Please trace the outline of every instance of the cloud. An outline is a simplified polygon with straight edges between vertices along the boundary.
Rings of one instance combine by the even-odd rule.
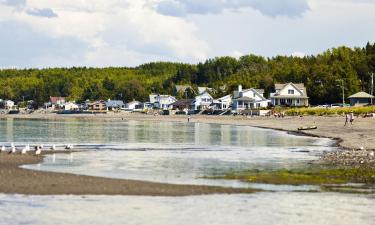
[[[259,11],[264,15],[273,17],[280,16],[284,16],[295,17],[300,16],[309,9],[309,6],[307,0],[282,0],[284,1],[276,0],[239,0],[235,1],[225,0],[207,0],[203,1],[199,0],[162,0],[157,6],[158,12],[165,15],[183,17],[189,14],[207,14],[211,13],[215,14],[223,12],[225,10],[238,10],[244,8],[252,8]]]
[[[49,8],[45,8],[43,9],[33,9],[27,10],[27,13],[30,15],[41,17],[51,18],[59,16],[51,9]]]

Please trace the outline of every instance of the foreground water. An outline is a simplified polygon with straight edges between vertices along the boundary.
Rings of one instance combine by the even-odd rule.
[[[12,141],[19,147],[27,143],[51,145],[56,143],[60,149],[66,144],[75,144],[82,152],[71,154],[62,154],[50,155],[41,164],[23,166],[28,169],[65,172],[110,177],[156,181],[160,182],[255,187],[276,191],[244,195],[221,195],[178,197],[172,198],[161,197],[101,196],[40,196],[0,195],[0,224],[261,224],[374,224],[375,195],[359,195],[353,194],[294,192],[298,191],[319,190],[316,186],[285,186],[256,184],[251,185],[237,181],[211,180],[202,177],[224,174],[230,171],[238,171],[251,168],[264,169],[303,167],[312,160],[316,159],[323,151],[330,151],[332,142],[326,139],[293,136],[283,132],[239,126],[195,123],[140,122],[130,121],[111,122],[70,120],[66,121],[14,120],[0,120],[0,144],[9,145]]]
[[[224,195],[177,197],[169,198],[165,197],[89,196],[82,197],[72,196],[38,196],[0,195],[0,224],[53,224],[57,225],[62,224],[150,224],[161,225],[170,224],[189,225],[193,224],[206,225],[223,225],[234,224],[238,225],[247,224],[262,225],[277,224],[281,225],[302,224],[320,225],[324,224],[331,225],[363,225],[375,223],[375,201],[374,196],[368,196],[348,194],[328,193],[303,193],[279,192],[277,193],[260,193],[248,195]]]

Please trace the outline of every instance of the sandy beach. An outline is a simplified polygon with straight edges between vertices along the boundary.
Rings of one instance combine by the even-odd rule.
[[[5,193],[31,194],[42,195],[72,194],[79,195],[89,194],[110,195],[139,195],[162,196],[177,196],[196,195],[220,193],[250,193],[254,191],[250,189],[238,189],[217,187],[186,185],[177,185],[138,181],[105,178],[59,173],[33,171],[19,168],[20,165],[29,164],[38,164],[43,158],[43,156],[12,154],[1,153],[0,156],[0,192]],[[337,144],[341,147],[343,152],[348,152],[362,147],[367,150],[375,150],[375,118],[356,118],[353,125],[344,127],[344,118],[339,116],[335,117],[317,117],[313,116],[303,117],[270,118],[264,117],[224,116],[190,116],[190,122],[227,124],[234,125],[241,125],[283,130],[290,132],[297,135],[308,135],[320,137],[327,137],[337,140]],[[44,119],[59,120],[63,119],[105,120],[112,121],[139,120],[187,122],[188,116],[171,116],[149,115],[134,113],[110,113],[112,114],[92,115],[83,115],[79,114],[73,115],[41,114],[17,115],[1,115],[0,118],[7,119],[17,118],[30,119]],[[299,126],[316,125],[319,129],[300,132],[298,130]],[[337,158],[333,159],[325,156],[325,160],[334,162]],[[351,159],[351,154],[345,154],[345,160]],[[353,166],[356,162],[348,164]],[[373,160],[368,163],[374,164]]]
[[[27,164],[38,164],[43,158],[43,156],[28,155],[0,153],[0,193],[17,194],[40,195],[61,195],[65,194],[82,195],[136,195],[159,196],[179,196],[198,195],[223,193],[227,194],[240,193],[251,193],[255,190],[247,189],[240,189],[206,186],[182,185],[165,184],[149,182],[96,177],[70,174],[36,171],[19,168],[19,166]]]

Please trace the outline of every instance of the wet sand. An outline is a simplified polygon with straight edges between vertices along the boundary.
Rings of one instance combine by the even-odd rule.
[[[179,196],[198,195],[223,193],[227,194],[242,193],[252,193],[256,190],[248,189],[241,189],[206,186],[184,185],[178,185],[129,180],[115,179],[60,173],[36,171],[19,168],[20,165],[40,163],[44,156],[27,155],[0,153],[0,193],[17,194],[40,195],[61,195],[65,194],[82,195],[136,195],[159,196]]]

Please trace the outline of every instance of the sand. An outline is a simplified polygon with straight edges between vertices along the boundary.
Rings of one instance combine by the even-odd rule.
[[[226,193],[224,194],[243,193],[252,193],[256,190],[248,189],[240,189],[219,187],[207,186],[185,185],[178,185],[157,183],[140,181],[95,177],[89,176],[60,173],[36,171],[19,168],[20,165],[29,164],[35,164],[41,162],[43,156],[0,153],[0,193],[17,194],[40,195],[62,195],[66,194],[81,195],[136,195],[159,196],[181,196]]]

